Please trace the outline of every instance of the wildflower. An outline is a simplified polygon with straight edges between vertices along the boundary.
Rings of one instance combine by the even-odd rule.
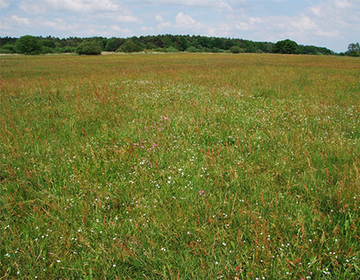
[[[200,190],[199,193],[200,196],[204,194],[206,192],[204,190]]]

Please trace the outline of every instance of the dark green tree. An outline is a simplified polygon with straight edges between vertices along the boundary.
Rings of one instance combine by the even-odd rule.
[[[356,57],[360,56],[360,44],[358,43],[350,43],[348,47],[348,52],[347,50],[346,55],[353,56],[358,56]]]
[[[300,50],[298,44],[294,41],[287,39],[285,40],[279,41],[274,45],[273,50],[274,53],[289,54],[299,54],[300,52]]]
[[[16,53],[16,48],[14,44],[7,44],[3,45],[0,49],[0,53],[4,53],[9,54]]]
[[[101,48],[99,43],[95,41],[86,41],[82,43],[76,48],[76,53],[78,53],[80,55],[100,55],[101,53]]]
[[[117,52],[128,52],[126,53],[135,52],[139,52],[143,50],[143,48],[136,42],[132,39],[127,39],[125,43],[121,45],[121,46],[118,50],[117,48]]]
[[[234,54],[239,53],[245,52],[244,51],[244,50],[238,46],[233,46],[230,48],[230,52],[232,53],[236,53]]]
[[[112,38],[108,40],[105,48],[106,51],[115,51],[126,41],[125,39],[117,38]]]
[[[191,46],[185,50],[187,51],[185,52],[198,52],[199,51],[196,47],[192,46]]]
[[[28,35],[20,37],[18,40],[17,40],[15,45],[18,53],[29,55],[33,55],[40,54],[41,50],[42,50],[42,46],[39,39],[36,37]]]

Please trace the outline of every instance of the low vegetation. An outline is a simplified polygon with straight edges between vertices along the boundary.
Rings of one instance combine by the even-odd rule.
[[[331,55],[335,53],[327,48],[323,47],[298,45],[297,43],[288,39],[280,41],[275,44],[270,42],[257,42],[241,39],[222,38],[214,37],[179,35],[171,35],[144,36],[127,38],[106,38],[102,37],[84,38],[71,37],[65,39],[61,39],[54,37],[42,37],[24,36],[40,43],[40,48],[37,48],[36,54],[40,53],[44,54],[51,53],[74,53],[80,45],[85,42],[88,46],[92,41],[92,54],[98,53],[97,49],[100,47],[101,51],[133,53],[134,52],[186,52],[231,53],[279,53],[294,54]],[[22,38],[4,37],[0,39],[0,53],[25,53],[19,49],[15,48],[15,43]],[[9,49],[9,45],[13,45],[14,48]]]
[[[53,56],[1,56],[0,138],[0,274],[6,278],[53,279],[358,279],[360,251],[359,233],[360,219],[360,64],[358,58],[327,56],[296,56],[265,54],[191,54],[178,53],[161,55]]]

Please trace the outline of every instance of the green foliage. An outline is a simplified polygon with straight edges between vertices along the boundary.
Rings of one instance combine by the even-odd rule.
[[[0,49],[0,53],[7,53],[9,54],[16,53],[16,48],[15,44],[8,44],[10,43],[3,45]]]
[[[348,47],[348,52],[347,50],[346,55],[350,56],[359,57],[360,55],[360,44],[358,43],[350,43]]]
[[[100,55],[101,53],[101,48],[99,44],[95,41],[86,41],[82,43],[76,48],[76,53],[78,53],[80,55]]]
[[[235,54],[244,52],[244,50],[238,46],[233,46],[230,48],[230,52]]]
[[[112,38],[108,40],[106,45],[105,50],[108,51],[114,52],[126,41],[125,39],[117,38]]]
[[[47,47],[53,49],[57,46],[56,45],[54,41],[50,39],[45,39],[40,41],[42,45],[42,46]]]
[[[191,46],[187,48],[186,51],[187,52],[193,52],[191,53],[199,52],[199,51],[196,47],[192,46]]]
[[[50,47],[44,46],[42,46],[41,51],[42,54],[55,53],[55,49]]]
[[[121,45],[116,51],[119,52],[124,52],[128,53],[135,52],[139,52],[143,50],[143,49],[140,44],[139,44],[132,39],[127,39],[126,42]]]
[[[165,52],[176,53],[174,52],[179,52],[179,50],[172,46],[168,47],[165,49]]]
[[[13,54],[13,52],[8,49],[6,49],[0,48],[0,53],[3,54]]]
[[[5,37],[0,37],[0,49],[3,46],[8,44],[15,45],[17,38],[13,37],[9,37],[7,36]]]
[[[114,37],[109,39],[101,37],[84,38],[74,37],[70,37],[65,39],[61,39],[49,36],[45,38],[39,37],[42,46],[47,48],[42,48],[41,52],[64,52],[64,48],[72,51],[84,41],[93,41],[100,45],[101,50],[125,52],[137,52],[145,50],[154,51],[171,52],[175,49],[179,51],[198,52],[231,52],[232,47],[237,46],[241,48],[241,52],[254,53],[273,53],[271,52],[286,53],[317,54],[329,55],[334,54],[331,50],[323,47],[309,46],[298,45],[298,49],[286,40],[284,44],[278,42],[278,47],[274,47],[274,44],[269,42],[256,42],[248,40],[198,36],[180,35],[172,35],[169,34],[165,35],[132,37],[127,39]],[[15,42],[17,38],[5,37],[0,39],[0,46],[9,43]],[[353,55],[357,52],[347,52],[346,55]]]
[[[274,53],[289,54],[300,54],[300,50],[298,44],[295,42],[289,39],[285,39],[287,40],[278,41],[274,46],[273,51]]]
[[[33,55],[40,54],[41,52],[41,44],[38,38],[33,36],[28,35],[20,37],[18,40],[17,40],[15,45],[18,53],[23,54],[29,55]]]

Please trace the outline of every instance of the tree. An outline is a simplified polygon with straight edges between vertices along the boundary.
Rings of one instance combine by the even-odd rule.
[[[191,46],[187,48],[186,51],[187,52],[194,52],[192,53],[196,52],[199,52],[199,50],[193,46]]]
[[[78,53],[80,55],[100,55],[101,53],[101,48],[98,42],[94,41],[86,41],[82,43],[76,48],[76,53]]]
[[[348,51],[346,53],[347,55],[352,56],[360,56],[360,44],[358,43],[350,43],[348,47]]]
[[[273,50],[274,53],[289,54],[299,54],[300,52],[300,50],[298,44],[291,40],[287,39],[285,40],[279,41],[274,45]]]
[[[230,48],[230,52],[236,54],[236,53],[240,53],[244,52],[244,50],[238,46],[233,46]]]
[[[20,37],[18,40],[17,40],[15,45],[18,53],[29,55],[33,55],[40,54],[41,50],[42,50],[42,46],[38,38],[33,36],[28,35]]]
[[[7,44],[3,45],[0,49],[0,53],[7,53],[9,54],[16,53],[16,48],[14,44]]]
[[[139,52],[143,50],[143,48],[132,39],[127,39],[125,43],[121,45],[121,46],[118,50],[117,48],[117,52],[128,52],[126,53],[135,52]]]
[[[125,39],[116,38],[112,38],[108,40],[105,48],[106,51],[116,51],[125,41]]]

